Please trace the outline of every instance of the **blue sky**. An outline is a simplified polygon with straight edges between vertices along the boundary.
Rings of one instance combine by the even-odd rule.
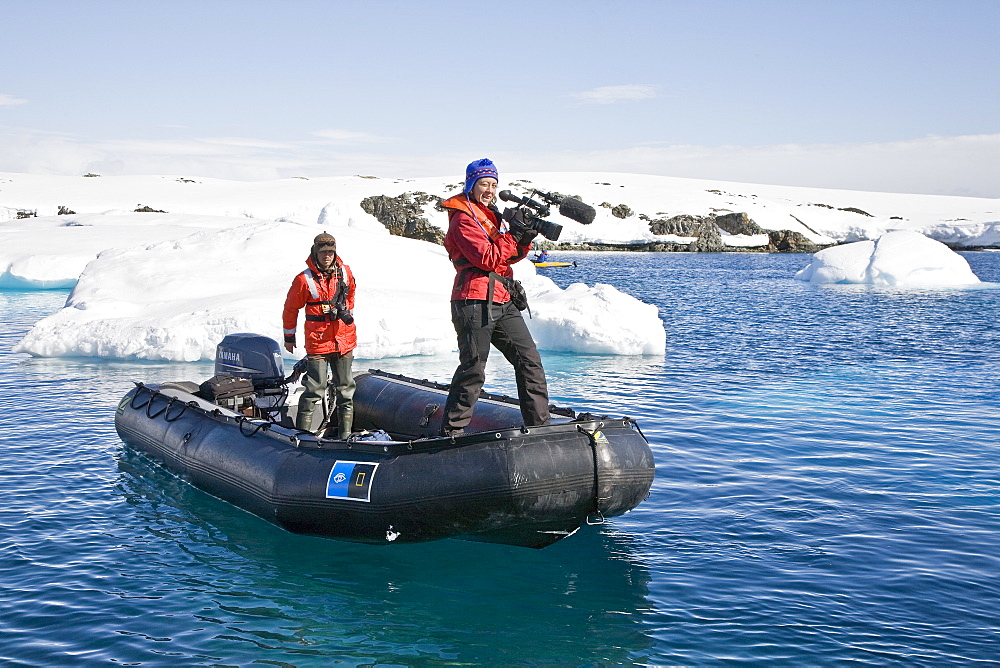
[[[353,2],[286,0],[281,2],[0,0],[0,25],[5,26],[0,74],[0,171],[49,173],[170,174],[247,179],[358,174],[398,177],[458,175],[469,160],[488,155],[505,171],[617,171],[788,185],[1000,197],[1000,1],[665,1]]]

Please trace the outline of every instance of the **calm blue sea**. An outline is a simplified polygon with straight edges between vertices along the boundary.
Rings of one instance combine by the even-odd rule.
[[[292,535],[187,486],[123,447],[113,428],[113,408],[134,380],[204,379],[212,366],[29,358],[9,351],[35,320],[61,307],[67,292],[0,292],[0,663],[7,665],[392,665],[823,665],[932,666],[1000,663],[1000,285],[964,290],[909,290],[805,284],[791,278],[810,258],[796,255],[578,254],[579,268],[548,270],[559,284],[606,282],[659,307],[669,338],[663,358],[544,354],[553,396],[561,405],[633,416],[651,442],[658,470],[650,498],[634,511],[539,551],[450,540],[420,545],[360,546]],[[411,358],[357,363],[447,382],[454,367],[451,358]],[[1000,252],[965,254],[980,278],[1000,283]],[[490,368],[489,390],[514,393],[510,372],[499,362]]]

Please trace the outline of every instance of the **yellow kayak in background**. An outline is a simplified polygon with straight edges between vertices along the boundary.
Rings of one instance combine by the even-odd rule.
[[[576,262],[565,262],[551,261],[537,262],[533,261],[534,266],[544,268],[574,267],[577,266]]]

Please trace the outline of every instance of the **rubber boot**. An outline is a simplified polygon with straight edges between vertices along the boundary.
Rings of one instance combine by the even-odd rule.
[[[341,407],[338,411],[339,438],[342,440],[346,440],[352,433],[353,417],[353,406],[348,407]]]
[[[295,425],[297,429],[305,431],[311,431],[314,410],[313,406],[307,409],[304,409],[300,406],[296,416]]]

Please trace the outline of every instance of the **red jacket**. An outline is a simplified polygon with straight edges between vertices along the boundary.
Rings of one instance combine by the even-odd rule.
[[[349,267],[337,256],[335,262],[338,270],[328,275],[320,272],[311,257],[306,261],[308,268],[294,278],[285,300],[283,312],[283,324],[285,341],[295,343],[298,311],[305,307],[305,349],[307,354],[347,353],[357,347],[356,327],[354,323],[349,325],[336,318],[335,302],[340,281],[338,277],[342,276],[346,293],[344,301],[347,308],[353,310],[355,298],[355,280]]]
[[[531,243],[518,245],[502,223],[496,209],[484,207],[469,200],[466,195],[460,194],[442,202],[442,207],[449,211],[449,228],[444,241],[444,245],[457,271],[451,299],[487,299],[489,281],[488,272],[494,272],[503,277],[513,277],[511,265],[525,258],[531,248]],[[497,303],[506,303],[511,297],[501,281],[495,281],[493,301]]]

